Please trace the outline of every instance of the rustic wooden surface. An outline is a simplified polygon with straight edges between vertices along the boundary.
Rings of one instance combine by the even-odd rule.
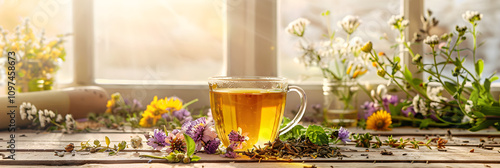
[[[466,130],[451,129],[452,139],[448,138],[446,129],[419,130],[415,128],[397,128],[392,131],[384,132],[369,131],[374,135],[380,135],[381,140],[387,139],[387,136],[392,135],[396,138],[413,138],[424,141],[426,137],[430,138],[439,137],[447,139],[446,151],[438,151],[434,145],[432,151],[424,147],[417,149],[408,148],[400,149],[385,147],[378,149],[370,149],[366,152],[367,148],[355,147],[353,142],[338,146],[342,153],[350,157],[328,159],[324,158],[313,159],[309,158],[295,159],[291,161],[261,160],[253,160],[244,156],[237,159],[224,158],[217,155],[210,155],[202,153],[197,154],[202,158],[199,162],[188,164],[173,164],[159,159],[139,158],[139,154],[163,155],[147,146],[140,150],[127,149],[114,156],[110,156],[106,153],[98,153],[78,152],[73,157],[69,152],[63,157],[54,156],[54,151],[62,151],[67,144],[74,142],[76,149],[80,149],[80,142],[97,139],[104,143],[104,137],[108,136],[111,140],[111,144],[116,144],[123,140],[129,142],[131,136],[138,135],[142,137],[150,129],[138,129],[125,131],[106,129],[88,133],[77,133],[71,134],[39,132],[32,130],[16,130],[16,156],[16,160],[6,159],[0,160],[0,167],[16,167],[51,166],[62,165],[74,167],[222,167],[309,167],[313,165],[320,167],[448,167],[500,167],[500,133],[495,130],[485,130],[478,132],[470,132]],[[0,136],[0,152],[8,156],[7,143],[10,139],[8,131],[1,131]],[[379,154],[383,148],[394,153],[389,156]],[[488,150],[477,146],[484,140],[484,145],[494,149]],[[356,133],[363,133],[367,131],[351,128],[350,130]],[[469,152],[474,149],[473,153]]]

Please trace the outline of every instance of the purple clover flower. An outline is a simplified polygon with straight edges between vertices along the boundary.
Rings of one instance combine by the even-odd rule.
[[[228,140],[229,138],[230,142],[243,142],[245,141],[245,137],[241,135],[236,131],[232,130],[228,135]]]
[[[183,133],[179,130],[178,129],[174,129],[173,131],[169,133],[165,140],[165,141],[167,144],[166,149],[167,147],[166,152],[169,153],[175,151],[186,151],[186,144],[185,139]]]
[[[374,102],[372,102],[366,101],[362,106],[361,104],[361,109],[362,107],[364,114],[363,112],[362,116],[365,120],[375,112],[379,110],[379,109]]]
[[[208,154],[212,154],[216,153],[219,146],[221,142],[219,142],[221,141],[217,138],[214,139],[209,141],[205,144],[204,148],[206,153]]]
[[[382,103],[384,107],[385,110],[390,113],[389,104],[395,105],[399,102],[397,101],[399,100],[397,95],[385,95],[382,99]]]
[[[350,133],[348,130],[342,127],[340,127],[340,129],[338,131],[338,135],[337,139],[339,139],[344,143],[352,141],[349,139]]]
[[[182,110],[176,110],[171,113],[166,113],[162,114],[162,118],[163,118],[167,121],[173,121],[175,117],[181,124],[183,124],[187,122],[192,120],[192,118],[191,114],[188,110],[184,109],[180,109]]]
[[[414,117],[416,115],[416,111],[415,113],[413,106],[410,106],[405,109],[404,108],[401,110],[402,114],[406,117],[408,117],[411,112]]]
[[[241,156],[237,154],[231,146],[231,145],[227,148],[226,149],[226,153],[219,156],[223,157],[232,158],[237,158]]]
[[[196,151],[200,151],[204,144],[208,143],[209,141],[214,140],[217,136],[215,129],[212,123],[207,124],[207,120],[204,116],[193,121],[189,121],[184,123],[182,127],[182,131],[184,132],[188,135],[195,141],[196,145]]]
[[[173,111],[172,114],[175,117],[180,121],[182,122],[180,123],[184,123],[188,121],[192,120],[191,114],[188,110],[184,109],[180,109],[182,110]]]
[[[156,150],[162,150],[165,146],[169,145],[165,142],[165,140],[167,137],[167,135],[162,130],[156,129],[155,128],[153,135],[154,136],[146,136],[146,138],[148,138],[147,146],[148,145],[152,147]]]

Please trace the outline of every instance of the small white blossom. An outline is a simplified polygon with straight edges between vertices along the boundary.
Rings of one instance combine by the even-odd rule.
[[[421,96],[417,95],[413,98],[413,99],[412,103],[414,110],[416,113],[420,113],[425,116],[427,115],[428,111],[427,105],[426,104],[424,100],[419,97]]]
[[[75,129],[75,122],[71,114],[68,114],[64,117],[66,118],[65,123],[66,121],[66,126],[67,132],[70,132]]]
[[[388,24],[392,26],[391,28],[394,29],[400,29],[400,30],[405,28],[409,25],[409,21],[408,20],[404,20],[404,16],[402,15],[394,15],[388,20]]]
[[[343,29],[346,33],[351,34],[358,28],[361,22],[358,16],[355,16],[349,15],[345,17],[340,21],[338,22],[338,26]]]
[[[22,120],[25,120],[27,116],[27,113],[26,113],[22,111],[21,110],[20,115]]]
[[[467,100],[467,103],[465,105],[464,110],[467,114],[468,113],[472,111],[473,103],[471,100]]]
[[[462,120],[462,123],[471,123],[473,121],[469,116],[465,115]]]
[[[382,97],[386,95],[387,93],[387,87],[384,85],[378,85],[377,90],[377,92],[376,92],[378,96]]]
[[[439,108],[441,110],[444,105],[440,103],[449,100],[445,97],[441,96],[441,92],[445,89],[441,86],[437,86],[439,87],[427,87],[427,95],[432,102],[431,101],[430,106],[432,109],[436,109],[436,112],[441,116]]]
[[[402,20],[401,22],[401,26],[406,27],[409,25],[409,21],[407,20]]]
[[[46,109],[44,109],[44,113],[45,117],[49,117],[50,115],[48,110]]]
[[[29,120],[33,120],[35,118],[31,115],[28,115],[27,119]]]
[[[23,102],[20,106],[20,111],[21,115],[24,113],[26,113],[25,109],[26,107],[26,102]]]
[[[42,128],[45,127],[45,120],[46,122],[45,118],[44,113],[41,109],[38,113],[40,115],[38,115],[39,117],[39,121]]]
[[[388,20],[388,24],[391,25],[397,25],[397,23],[402,20],[403,20],[403,15],[394,15]]]
[[[49,110],[49,113],[48,111],[50,118],[55,118],[56,115],[55,114],[52,110]]]
[[[31,115],[36,116],[37,112],[38,112],[36,107],[33,105],[31,107]]]
[[[375,90],[371,90],[371,94],[370,94],[372,98],[375,98],[376,92],[375,94]]]
[[[423,41],[424,43],[432,46],[438,44],[439,44],[439,37],[437,35],[433,35],[431,36],[427,36]]]
[[[465,12],[462,16],[465,21],[472,22],[478,21],[482,19],[483,15],[477,11],[471,11],[469,10]]]
[[[304,18],[299,18],[295,20],[288,24],[287,28],[285,30],[289,33],[293,35],[298,35],[296,36],[302,37],[304,35],[305,27],[306,25],[310,24],[310,21]]]
[[[56,122],[62,122],[63,118],[61,114],[58,114],[56,118]]]

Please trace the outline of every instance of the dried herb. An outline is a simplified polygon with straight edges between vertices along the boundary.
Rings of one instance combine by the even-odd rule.
[[[68,144],[65,148],[65,151],[68,152],[72,152],[74,149],[75,148],[73,143]]]
[[[394,154],[390,151],[385,150],[387,149],[383,149],[380,153],[383,155],[392,155]]]
[[[276,138],[274,142],[270,142],[266,143],[264,147],[256,147],[243,153],[244,155],[248,156],[253,159],[270,159],[283,160],[306,157],[310,157],[315,158],[320,157],[324,158],[343,157],[349,157],[341,154],[338,148],[330,146],[327,144],[318,145],[314,143],[307,137],[301,137],[299,138],[293,138],[283,141],[278,138]]]

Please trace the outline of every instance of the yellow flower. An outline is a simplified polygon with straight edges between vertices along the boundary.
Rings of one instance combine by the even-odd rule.
[[[369,41],[361,48],[361,52],[362,51],[366,53],[370,53],[372,49],[372,43],[373,42]]]
[[[157,121],[161,118],[161,115],[157,115],[155,116],[150,113],[148,113],[144,112],[142,116],[143,116],[140,121],[139,124],[142,127],[153,127],[151,126],[156,125]]]
[[[161,119],[161,115],[168,112],[169,113],[176,111],[181,109],[183,105],[181,100],[177,98],[173,97],[169,99],[169,98],[162,99],[158,99],[156,95],[153,100],[147,107],[143,114],[139,124],[143,127],[150,127],[156,125],[157,121]]]
[[[108,99],[107,106],[106,104],[107,109],[105,113],[112,113],[113,109],[116,105],[116,103],[121,97],[120,93],[115,93],[111,95],[111,99],[109,101]]]
[[[178,98],[174,97],[172,97],[167,100],[166,101],[166,105],[169,110],[169,112],[176,111],[181,109],[183,105],[182,101]]]
[[[368,118],[366,124],[367,125],[366,128],[369,129],[383,131],[392,129],[388,127],[392,124],[391,116],[388,112],[384,110],[381,110],[374,113],[369,117]]]

